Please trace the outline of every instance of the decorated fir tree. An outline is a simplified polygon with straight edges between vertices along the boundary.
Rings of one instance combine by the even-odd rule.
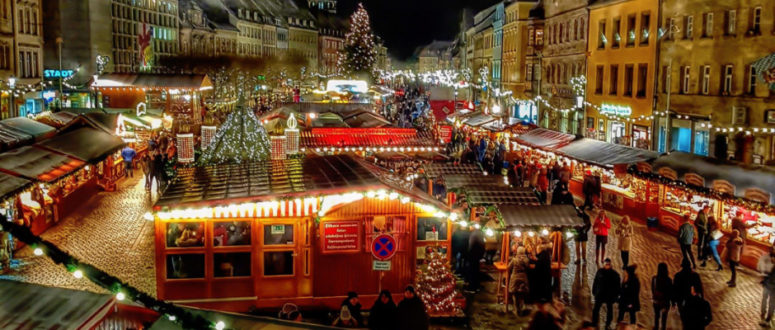
[[[211,142],[201,155],[198,164],[203,165],[208,165],[228,163],[239,163],[251,161],[261,161],[269,159],[271,151],[270,141],[263,126],[251,109],[245,105],[244,99],[241,95],[236,109],[229,114],[226,120],[218,130]]]
[[[373,69],[376,59],[376,53],[374,37],[370,25],[368,13],[360,2],[358,7],[351,17],[350,22],[350,28],[345,37],[345,41],[343,49],[339,54],[338,63],[338,68],[341,73],[347,76],[362,75],[370,75]]]
[[[457,316],[462,313],[462,307],[457,299],[460,295],[456,288],[456,280],[450,269],[443,255],[437,252],[431,252],[428,258],[428,263],[426,268],[418,273],[417,278],[417,291],[419,296],[423,301],[430,316],[437,316],[444,317]]]

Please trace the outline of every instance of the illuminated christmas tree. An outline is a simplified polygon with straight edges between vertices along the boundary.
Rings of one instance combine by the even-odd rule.
[[[462,313],[462,305],[456,300],[460,295],[456,288],[456,280],[445,260],[444,256],[437,252],[432,252],[429,256],[427,268],[417,274],[417,291],[419,296],[423,301],[430,316],[456,316]]]
[[[350,28],[345,37],[344,49],[340,52],[338,60],[338,66],[340,73],[349,76],[358,75],[371,74],[376,60],[376,53],[374,37],[370,26],[368,13],[360,2],[358,7],[351,17],[350,22]]]
[[[240,163],[244,162],[268,160],[270,155],[270,143],[266,132],[260,121],[249,107],[245,106],[244,98],[241,95],[237,107],[233,112],[229,114],[226,120],[218,130],[215,136],[202,154],[199,160],[199,165],[207,165],[229,163]]]

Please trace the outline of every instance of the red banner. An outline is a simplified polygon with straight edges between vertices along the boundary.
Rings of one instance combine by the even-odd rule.
[[[322,223],[323,239],[323,252],[326,253],[351,252],[357,252],[359,249],[361,236],[360,221],[325,221]]]

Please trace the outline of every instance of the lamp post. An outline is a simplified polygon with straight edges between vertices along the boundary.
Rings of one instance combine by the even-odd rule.
[[[60,109],[63,108],[63,88],[62,65],[62,48],[63,38],[61,37],[57,37],[56,39],[56,43],[58,47],[58,51],[59,73],[59,105]]]
[[[575,132],[579,135],[583,135],[584,131],[584,127],[585,128],[583,124],[585,116],[584,97],[583,95],[577,95],[576,98],[576,104],[577,110],[576,114],[577,118],[577,132]]]
[[[16,117],[18,114],[16,110],[15,101],[15,90],[16,78],[12,75],[11,75],[8,80],[10,88],[10,96],[11,104],[10,113],[11,117]]]

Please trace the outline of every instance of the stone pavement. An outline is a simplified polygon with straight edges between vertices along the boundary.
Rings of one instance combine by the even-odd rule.
[[[144,220],[143,215],[150,210],[152,203],[146,191],[141,174],[136,177],[121,181],[115,192],[100,192],[88,199],[72,214],[44,233],[41,238],[52,242],[60,248],[83,261],[91,264],[153,296],[156,292],[155,279],[153,222]],[[67,272],[64,266],[55,264],[47,256],[34,256],[30,248],[26,247],[16,253],[21,265],[15,272],[2,277],[32,283],[98,292],[106,292],[85,278],[77,279]]]

